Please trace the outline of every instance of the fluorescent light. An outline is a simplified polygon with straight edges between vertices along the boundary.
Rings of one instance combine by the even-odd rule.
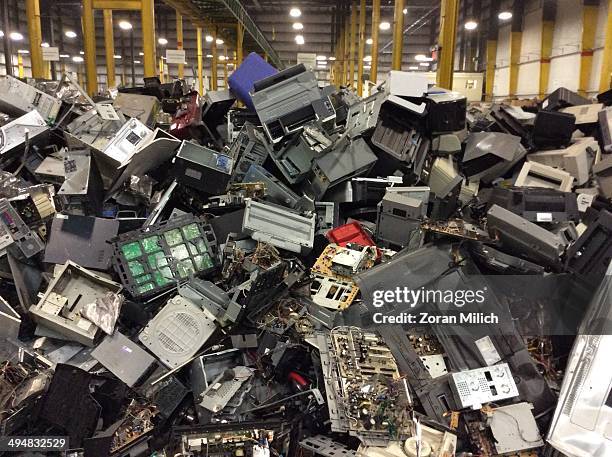
[[[301,35],[296,35],[295,38],[296,43],[299,45],[303,45],[305,42],[304,37]]]
[[[123,20],[124,21],[120,21],[118,25],[123,30],[131,30],[133,27],[131,23],[127,21]]]
[[[417,70],[420,68],[417,66],[411,66],[407,68],[410,70]]]
[[[210,35],[206,35],[205,40],[207,42],[211,42],[213,41],[213,37]]]
[[[290,16],[296,18],[301,16],[301,10],[298,8],[294,8],[296,7],[292,8],[291,7],[289,14]]]
[[[158,44],[159,44],[163,46],[167,45],[168,44],[168,40],[164,38],[159,38],[158,40]]]
[[[336,57],[332,56],[331,56],[327,59],[330,61],[335,61],[336,59]]]
[[[227,56],[221,55],[217,58],[221,61],[225,61],[226,57]]]
[[[50,47],[49,43],[47,42],[43,42],[42,44],[41,42],[41,47],[46,48]]]
[[[139,60],[134,60],[135,65],[136,64],[140,64],[142,62]]]
[[[213,58],[213,55],[212,54],[208,54],[207,53],[206,58]]]
[[[0,38],[4,37],[4,33],[1,29],[0,32]]]
[[[83,57],[79,56],[73,56],[72,58],[73,62],[78,63],[82,63],[84,61]]]
[[[82,50],[80,51],[79,52],[80,55],[84,55],[86,53]]]
[[[60,54],[59,57],[62,58],[70,58],[70,55],[68,54]]]
[[[123,57],[120,55],[114,55],[114,59],[120,59]]]
[[[364,65],[363,69],[364,68],[366,70],[370,70],[371,68],[371,66],[369,65]]]
[[[420,62],[419,65],[423,67],[429,67],[430,65],[430,63],[428,62]]]
[[[292,28],[295,30],[302,30],[304,27],[302,23],[298,22],[294,23],[293,22]]]
[[[326,61],[327,59],[328,58],[324,55],[317,55],[316,58],[317,61]]]
[[[370,55],[366,56],[363,59],[364,62],[371,62],[372,60],[372,56]]]
[[[391,24],[389,22],[385,21],[382,21],[379,26],[380,30],[381,30],[385,31],[390,29],[391,28]]]
[[[67,30],[65,33],[65,36],[69,38],[76,38],[77,36],[76,32],[75,32],[71,30]]]
[[[404,15],[406,15],[408,11],[407,8],[404,8],[402,11]]]
[[[372,38],[368,38],[366,41],[366,44],[370,45],[373,44],[373,40]]]
[[[472,20],[465,22],[464,26],[466,30],[473,30],[477,28],[478,24],[478,23]]]
[[[29,50],[24,49],[20,49],[16,52],[18,52],[18,54],[29,54]]]
[[[508,11],[503,11],[498,14],[498,18],[501,20],[508,20],[512,18],[512,12]]]
[[[14,41],[20,41],[24,38],[22,34],[18,32],[11,32],[9,35],[10,39]]]
[[[219,38],[216,39],[216,44],[218,45],[222,45],[224,44],[224,40],[223,40]]]
[[[144,52],[139,52],[139,56],[144,56]]]

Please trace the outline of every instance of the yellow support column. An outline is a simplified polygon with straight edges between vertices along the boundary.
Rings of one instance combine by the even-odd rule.
[[[512,31],[510,38],[510,57],[509,80],[509,97],[513,97],[516,95],[518,84],[518,78],[520,55],[521,46],[522,38],[522,32],[518,31],[519,32]]]
[[[485,97],[485,101],[493,101],[493,90],[495,74],[495,69],[497,49],[497,40],[493,40],[489,39],[486,43],[486,78]]]
[[[603,92],[611,88],[612,88],[612,0],[608,0],[608,8],[603,55],[602,60],[602,64],[599,87],[599,92]]]
[[[595,44],[595,36],[597,24],[598,6],[598,1],[589,0],[591,1],[584,0],[582,19],[582,31],[580,69],[578,92],[581,96],[586,96],[590,80],[592,68],[593,55]]]
[[[370,81],[376,84],[377,80],[378,66],[378,49],[380,17],[380,0],[373,0],[372,19],[371,30],[372,28],[371,37],[372,38],[371,53],[372,59],[371,64],[370,77]]]
[[[237,54],[236,61],[234,65],[234,70],[242,63],[243,59],[243,53],[244,31],[244,26],[238,21],[237,28],[236,53]]]
[[[88,94],[92,96],[96,94],[98,90],[97,83],[96,49],[95,27],[94,18],[93,0],[83,0],[83,16],[82,20],[83,26],[83,31],[86,73],[86,85]]]
[[[344,29],[345,28],[341,27],[337,38],[335,54],[336,58],[335,65],[335,72],[334,81],[335,85],[339,87],[343,84],[342,73],[343,64],[342,63],[344,52]]]
[[[42,38],[39,0],[26,0],[26,9],[28,30],[30,49],[30,54],[32,73],[32,78],[45,78],[45,70],[42,55],[42,47],[41,49]],[[9,32],[5,30],[7,35]]]
[[[154,9],[154,0],[141,0],[141,18],[142,24],[144,63],[144,77],[152,77],[156,75],[156,45],[155,32]]]
[[[363,96],[363,78],[365,50],[365,43],[366,39],[365,35],[366,27],[366,0],[360,0],[359,23],[359,32],[358,53],[357,92],[359,96]]]
[[[23,63],[23,59],[21,54],[19,53],[17,54],[18,72],[18,77],[20,78],[24,78],[25,76]]]
[[[540,71],[539,80],[539,89],[538,94],[540,99],[542,99],[548,94],[548,85],[550,73],[550,67],[554,29],[554,24],[556,13],[556,0],[544,0],[542,7],[541,40]]]
[[[199,90],[199,94],[202,96],[204,93],[203,64],[203,60],[202,37],[202,28],[197,26],[197,56],[198,72]]]
[[[404,16],[403,12],[404,4],[404,0],[395,0],[394,14],[394,18],[392,60],[392,70],[401,70],[403,51],[403,22]]]
[[[357,12],[356,3],[354,0],[351,4],[351,11],[350,34],[349,63],[349,77],[348,86],[354,89],[355,69],[355,54],[357,27]]]
[[[224,89],[228,89],[228,59],[227,46],[225,46],[224,49],[223,67],[224,83]]]
[[[438,53],[438,65],[436,79],[436,84],[440,87],[447,89],[452,90],[454,64],[455,44],[458,16],[458,12],[459,0],[442,0],[441,6],[440,27],[439,41],[440,49]]]
[[[159,59],[159,78],[161,83],[164,83],[165,81],[164,68],[164,64],[163,59],[161,56]]]
[[[344,35],[344,45],[343,50],[344,48],[343,63],[343,72],[342,81],[344,86],[348,86],[348,82],[349,80],[348,75],[349,63],[348,65],[349,60],[350,42],[350,17],[347,18],[345,22]]]
[[[176,10],[176,18],[177,40],[177,49],[182,50],[183,48],[183,26],[182,15]],[[184,76],[184,65],[179,63],[178,68],[178,78],[183,80]]]
[[[216,45],[217,35],[217,27],[215,26],[212,33],[213,38],[212,45],[212,52],[211,75],[211,85],[210,83],[211,90],[217,90],[218,76],[217,74],[218,66],[217,43]]]
[[[106,59],[107,75],[107,89],[114,88],[116,85],[114,50],[114,41],[113,18],[112,10],[103,9],[104,23],[105,54]]]
[[[542,20],[541,52],[540,65],[539,90],[539,96],[541,100],[548,94],[548,84],[550,72],[550,64],[551,60],[554,25],[554,21],[546,21]]]

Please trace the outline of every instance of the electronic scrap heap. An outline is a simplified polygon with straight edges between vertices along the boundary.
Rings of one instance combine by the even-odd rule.
[[[91,99],[68,75],[57,81],[27,81],[0,75],[1,138],[0,151],[0,449],[81,457],[173,456],[298,457],[309,456],[402,457],[604,457],[612,455],[610,369],[612,305],[612,95],[599,94],[597,104],[561,87],[542,101],[475,103],[461,94],[432,86],[424,75],[393,71],[363,99],[348,88],[323,85],[304,64],[278,70],[253,53],[230,75],[227,90],[199,94],[183,80],[163,84],[156,78]]]

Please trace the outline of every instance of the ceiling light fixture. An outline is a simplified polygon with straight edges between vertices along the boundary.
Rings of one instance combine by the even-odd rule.
[[[430,63],[428,62],[423,62],[419,63],[420,66],[425,67],[429,67],[430,65]]]
[[[122,58],[121,55],[114,55],[114,59],[121,59]]]
[[[24,49],[20,49],[16,52],[18,52],[18,54],[29,54],[29,50]]]
[[[22,34],[18,32],[11,32],[9,35],[10,39],[14,41],[20,41],[24,38]]]
[[[290,16],[296,18],[301,16],[301,10],[298,8],[294,8],[296,7],[292,8],[291,7],[289,14]]]
[[[336,57],[332,56],[331,56],[327,59],[330,61],[335,61],[336,59]]]
[[[477,28],[478,24],[476,21],[470,20],[465,23],[464,26],[466,30],[473,30]]]
[[[327,59],[328,58],[324,55],[317,55],[316,58],[317,61],[326,61]]]
[[[73,56],[72,58],[73,62],[78,63],[82,63],[84,61],[83,57],[79,56]]]
[[[369,45],[373,44],[373,39],[371,38],[369,38],[366,40],[366,44]]]
[[[4,33],[1,29],[0,32],[0,38],[4,37]]]
[[[212,54],[208,54],[207,53],[206,58],[213,58],[213,55]]]
[[[390,29],[391,28],[391,24],[389,22],[385,21],[382,21],[379,26],[380,30],[386,31]]]
[[[72,39],[77,37],[77,33],[71,30],[67,30],[65,33],[65,36]]]
[[[512,18],[513,17],[512,12],[508,11],[503,11],[498,14],[498,18],[501,20],[508,20]]]
[[[135,65],[136,64],[140,64],[142,62],[139,60],[134,60]]]
[[[131,23],[127,21],[123,20],[118,23],[119,27],[123,30],[131,30],[133,27]]]
[[[303,35],[296,35],[295,38],[296,43],[299,45],[303,45],[305,42]]]
[[[47,42],[42,42],[41,45],[41,47],[46,48],[50,47],[49,43]]]
[[[80,55],[84,55],[86,53],[82,50],[80,51],[79,52]]]
[[[366,56],[363,59],[364,62],[371,62],[372,60],[372,56],[370,55]]]
[[[167,45],[168,44],[168,40],[165,38],[159,38],[158,40],[158,44],[162,45],[163,46]]]
[[[222,45],[224,44],[224,40],[223,40],[219,38],[216,39],[216,44],[218,45]]]
[[[212,42],[213,41],[213,37],[210,35],[206,35],[205,39],[207,43],[208,42]]]
[[[68,54],[60,54],[59,57],[62,58],[70,58],[70,55]]]
[[[410,70],[417,70],[420,68],[417,66],[411,66],[407,68]]]
[[[402,11],[404,15],[406,15],[408,11],[407,8],[404,8]]]
[[[292,28],[295,30],[302,30],[304,27],[302,23],[298,22],[292,24]]]

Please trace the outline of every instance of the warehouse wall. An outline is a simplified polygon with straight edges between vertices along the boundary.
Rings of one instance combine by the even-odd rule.
[[[558,0],[554,29],[548,91],[552,91],[559,87],[565,87],[574,91],[578,89],[580,68],[580,57],[582,26],[582,0]],[[518,78],[517,96],[523,98],[537,96],[540,76],[541,36],[542,4],[541,0],[531,0],[526,3]],[[498,98],[506,97],[509,92],[510,28],[510,24],[504,24],[499,30],[494,89],[494,96]],[[600,0],[598,22],[595,37],[595,48],[590,82],[588,88],[589,93],[595,94],[598,90],[605,36],[605,24],[608,12],[607,0]]]

